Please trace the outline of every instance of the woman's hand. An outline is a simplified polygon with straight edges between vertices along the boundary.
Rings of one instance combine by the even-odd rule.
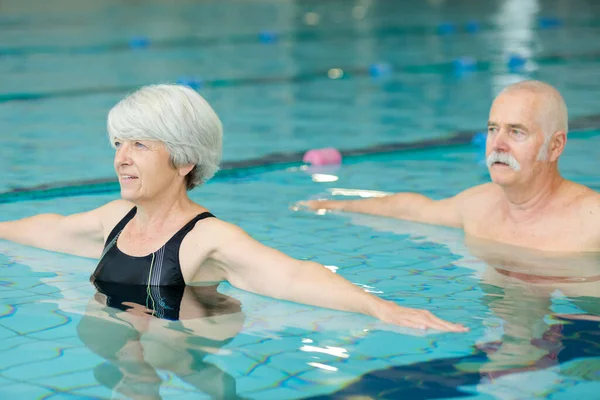
[[[465,332],[470,330],[461,324],[457,324],[445,321],[437,317],[429,311],[425,310],[402,307],[392,302],[382,300],[376,307],[373,316],[384,322],[407,327],[425,330],[426,329],[433,329],[442,331],[457,332]]]

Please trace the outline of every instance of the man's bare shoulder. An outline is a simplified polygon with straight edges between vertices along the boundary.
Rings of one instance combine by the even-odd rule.
[[[566,201],[560,203],[564,213],[577,227],[580,239],[586,243],[585,247],[592,251],[600,251],[600,194],[592,189],[580,184],[569,182],[565,188],[566,196]]]
[[[581,215],[590,218],[595,221],[600,221],[600,194],[592,189],[583,185],[572,183],[572,187],[568,189],[571,191],[571,204],[577,207]]]
[[[502,196],[502,189],[497,185],[493,183],[486,183],[466,189],[454,197],[455,201],[461,206],[468,207],[472,207],[481,204],[486,204]]]
[[[470,224],[471,221],[479,219],[481,215],[485,214],[494,203],[496,203],[502,194],[501,189],[496,185],[492,183],[486,183],[469,188],[446,200],[458,214],[461,221],[461,225],[464,230],[465,224]]]

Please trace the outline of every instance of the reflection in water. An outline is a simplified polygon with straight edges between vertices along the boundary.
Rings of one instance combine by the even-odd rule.
[[[557,313],[553,312],[554,299],[563,298],[578,309],[576,315],[562,315],[563,318],[589,320],[593,323],[587,325],[591,330],[595,323],[596,335],[600,334],[600,253],[566,254],[544,252],[500,244],[467,236],[466,243],[471,253],[487,264],[483,275],[481,287],[486,294],[484,299],[492,314],[502,322],[502,332],[495,338],[491,336],[483,346],[489,359],[479,370],[494,375],[512,373],[522,370],[546,368],[559,364],[559,354],[566,350],[562,341],[565,330],[574,333],[572,323],[560,323],[548,317],[557,317]],[[581,347],[586,347],[586,343],[579,343]],[[596,346],[596,355],[600,355]]]
[[[196,286],[160,288],[160,292],[147,292],[147,287],[100,283],[95,281],[98,292],[89,303],[86,311],[77,328],[79,338],[91,350],[108,361],[96,367],[94,374],[99,382],[110,389],[134,399],[160,399],[160,389],[162,382],[157,371],[170,371],[184,381],[212,398],[227,399],[237,399],[235,379],[204,359],[207,355],[218,352],[241,330],[244,320],[240,303],[236,300],[217,292],[217,286]]]
[[[363,396],[380,399],[442,399],[468,397],[472,395],[466,390],[475,391],[475,385],[480,393],[488,391],[497,395],[498,391],[492,387],[497,380],[506,388],[508,383],[515,385],[508,398],[534,398],[533,392],[524,396],[524,391],[532,387],[539,388],[532,384],[530,376],[522,376],[522,379],[515,379],[517,372],[547,368],[545,364],[531,365],[509,369],[484,372],[483,370],[496,350],[492,345],[482,348],[476,347],[472,355],[452,358],[435,360],[374,371],[364,375],[356,382],[330,395],[314,397],[310,399],[329,399],[333,398],[346,399]],[[530,345],[544,350],[549,356],[556,357],[556,363],[565,363],[573,360],[600,356],[598,341],[600,330],[597,322],[581,320],[573,321],[556,318],[557,327],[549,331],[538,341]],[[596,364],[580,362],[574,362],[560,369],[561,375],[566,376],[572,374],[581,379],[590,380],[599,380],[596,372],[600,366],[596,360]],[[555,385],[555,381],[547,381],[547,386]],[[509,379],[502,380],[503,375]]]
[[[345,398],[358,395],[367,395],[374,398],[390,398],[433,399],[469,396],[467,389],[496,396],[506,393],[507,398],[529,398],[556,390],[561,381],[572,378],[578,381],[599,381],[600,357],[600,253],[587,253],[571,254],[544,252],[512,246],[466,236],[463,241],[442,229],[403,222],[353,216],[353,222],[400,234],[421,234],[424,240],[439,239],[455,254],[463,257],[453,264],[472,268],[474,256],[482,266],[474,268],[479,278],[479,287],[484,292],[483,300],[489,311],[484,317],[486,332],[474,347],[472,355],[395,367],[369,373],[353,384],[335,393],[334,398]],[[542,379],[534,379],[529,372],[547,373]]]

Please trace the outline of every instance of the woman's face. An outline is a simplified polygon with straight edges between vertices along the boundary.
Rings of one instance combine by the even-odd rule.
[[[114,165],[121,189],[121,195],[124,200],[135,201],[151,199],[158,196],[174,185],[184,184],[183,178],[180,174],[179,169],[174,167],[171,162],[168,150],[162,142],[151,140],[121,140],[116,138],[114,144],[116,150],[114,160]]]

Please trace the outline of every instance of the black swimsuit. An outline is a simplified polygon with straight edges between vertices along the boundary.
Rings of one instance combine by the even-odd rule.
[[[197,221],[215,216],[207,212],[198,215],[184,226],[164,245],[157,251],[146,256],[138,257],[128,255],[119,250],[117,243],[118,237],[128,222],[135,216],[137,210],[135,206],[113,229],[107,239],[102,256],[96,269],[90,279],[99,291],[107,296],[107,306],[123,309],[123,302],[133,302],[141,305],[168,319],[175,319],[178,314],[185,281],[182,274],[179,259],[179,249],[184,238],[194,227]],[[123,287],[129,287],[124,292]]]

